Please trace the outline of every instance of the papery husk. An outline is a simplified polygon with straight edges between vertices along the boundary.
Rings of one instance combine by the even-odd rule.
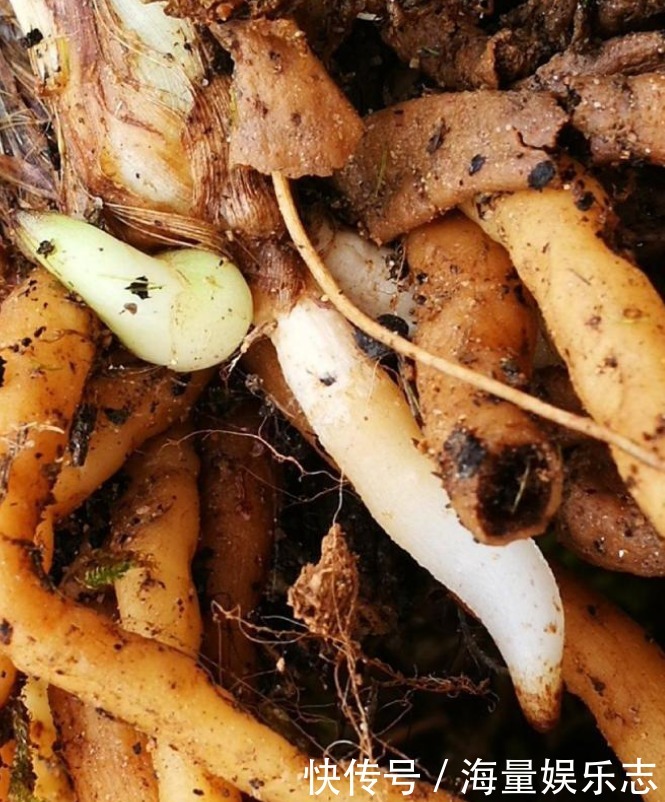
[[[165,16],[163,2],[144,4],[135,0],[101,0],[82,6],[74,0],[31,0],[23,2],[14,1],[14,9],[24,33],[38,29],[43,39],[30,48],[30,60],[40,82],[39,91],[52,113],[63,175],[63,197],[59,207],[87,219],[103,208],[113,224],[126,227],[133,242],[145,235],[159,242],[213,245],[215,229],[240,230],[252,236],[266,236],[281,229],[281,220],[264,178],[245,168],[228,168],[228,138],[231,114],[230,77],[214,74],[211,56],[202,49],[195,29],[188,21]]]
[[[0,10],[3,14],[0,23],[0,179],[4,182],[2,207],[6,211],[10,205],[29,197],[33,207],[44,208],[57,200],[59,188],[57,175],[49,151],[49,143],[45,133],[49,120],[48,111],[36,95],[35,81],[31,72],[25,42],[21,37],[21,32],[12,16],[5,16],[6,8],[1,3]]]

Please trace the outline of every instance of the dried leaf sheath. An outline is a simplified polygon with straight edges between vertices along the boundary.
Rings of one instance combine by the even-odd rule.
[[[168,236],[168,241],[209,242],[215,237],[206,224],[266,235],[282,226],[264,178],[245,168],[228,168],[228,139],[231,110],[229,79],[223,76],[209,78],[212,54],[205,53],[190,22],[165,16],[161,3],[143,3],[132,0],[100,0],[84,5],[76,0],[14,0],[14,9],[25,35],[37,29],[42,37],[29,51],[35,73],[39,76],[42,96],[53,113],[62,165],[65,196],[61,207],[78,216],[94,211],[100,198],[107,209],[134,228]]]
[[[194,179],[193,209],[201,210],[201,214],[215,225],[241,232],[250,237],[265,238],[283,233],[283,224],[268,179],[250,168],[241,165],[230,167],[228,138],[232,127],[233,101],[230,76],[220,75],[212,78],[208,86],[198,94],[187,124],[184,143]]]
[[[261,19],[248,22],[236,22],[212,26],[213,33],[232,54],[235,61],[234,85],[237,113],[231,131],[230,155],[232,163],[249,165],[264,173],[279,171],[290,177],[309,175],[327,176],[345,164],[362,135],[363,125],[358,115],[309,48],[305,35],[290,19],[273,21]]]
[[[35,80],[31,71],[25,46],[21,41],[21,32],[12,17],[5,17],[0,31],[0,176],[6,184],[1,191],[7,198],[3,198],[2,206],[11,207],[17,192],[20,197],[28,195],[33,206],[40,206],[47,202],[56,200],[58,193],[58,183],[46,136],[44,132],[48,124],[48,112],[36,95]]]
[[[54,110],[61,158],[70,196],[68,206],[79,214],[86,211],[87,193],[112,201],[127,202],[130,197],[138,206],[148,203],[155,208],[188,212],[193,180],[186,162],[180,156],[184,116],[194,103],[193,85],[202,78],[202,64],[183,49],[194,38],[188,24],[170,19],[168,30],[159,6],[144,6],[145,23],[140,35],[119,23],[120,3],[104,0],[86,4],[66,0],[13,2],[14,9],[24,32],[39,30],[43,38],[30,51],[34,69],[42,82],[42,91]],[[141,38],[149,33],[150,16],[160,21],[165,50],[148,52]],[[79,181],[84,192],[72,200],[73,177]]]

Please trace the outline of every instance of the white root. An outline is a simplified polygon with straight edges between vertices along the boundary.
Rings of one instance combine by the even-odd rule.
[[[318,220],[311,232],[312,243],[346,296],[357,306],[374,319],[387,314],[401,317],[412,331],[415,325],[414,309],[415,303],[411,287],[397,280],[395,274],[399,269],[394,251],[389,248],[381,247],[362,237],[352,229],[334,227],[326,220]]]
[[[361,236],[354,229],[334,226],[326,220],[318,220],[308,231],[313,245],[345,296],[364,313],[375,319],[382,315],[391,314],[401,318],[408,324],[410,335],[414,333],[416,325],[414,308],[416,304],[413,280],[397,278],[394,274],[400,272],[393,249],[377,245],[372,241]],[[563,363],[545,332],[540,329],[534,357],[534,368],[555,364]]]
[[[281,316],[271,336],[286,380],[326,450],[358,492],[371,514],[392,538],[464,603],[486,626],[505,659],[523,710],[534,726],[543,730],[554,723],[559,711],[563,641],[563,613],[558,589],[547,563],[533,541],[518,541],[502,547],[490,547],[476,542],[450,508],[432,462],[417,446],[422,436],[400,392],[381,369],[362,354],[355,343],[351,328],[340,314],[314,298],[303,296],[290,311]]]

